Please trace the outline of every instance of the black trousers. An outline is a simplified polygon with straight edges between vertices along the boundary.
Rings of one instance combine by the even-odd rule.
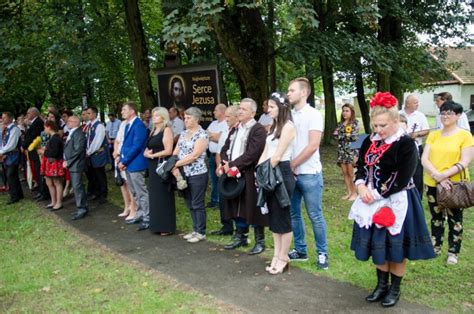
[[[99,167],[95,168],[91,167],[88,168],[89,172],[89,176],[87,176],[89,181],[88,187],[88,195],[95,195],[98,199],[104,200],[107,198],[108,188],[105,166],[103,167]],[[90,190],[91,186],[92,182],[92,190]]]
[[[421,156],[423,152],[423,147],[422,145],[418,146],[418,147],[420,159],[418,160],[418,164],[414,174],[413,179],[415,186],[419,193],[421,199],[423,198],[423,194],[424,190],[423,185],[423,167],[421,163]]]
[[[9,166],[6,166],[6,170],[7,180],[9,185],[9,189],[10,199],[14,201],[20,200],[20,199],[24,198],[22,189],[19,178],[19,165],[13,165]]]

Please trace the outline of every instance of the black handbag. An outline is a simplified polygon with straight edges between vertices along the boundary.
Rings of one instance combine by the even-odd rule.
[[[455,208],[468,208],[474,205],[474,183],[466,181],[465,168],[460,164],[458,163],[454,165],[460,169],[461,176],[461,182],[452,182],[452,188],[449,190],[444,189],[439,183],[437,186],[437,199],[439,207],[448,209]]]
[[[114,177],[115,183],[117,186],[121,186],[125,183],[125,179],[122,176],[120,172],[120,171],[116,165],[115,170],[115,175]]]
[[[164,181],[168,180],[170,176],[172,170],[179,159],[177,156],[173,155],[169,159],[162,163],[157,165],[156,172],[159,177]]]

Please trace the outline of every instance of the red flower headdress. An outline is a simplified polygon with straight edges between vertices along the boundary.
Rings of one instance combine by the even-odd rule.
[[[371,100],[370,103],[370,107],[372,108],[376,106],[382,106],[388,109],[392,107],[397,105],[397,99],[389,92],[377,92]]]

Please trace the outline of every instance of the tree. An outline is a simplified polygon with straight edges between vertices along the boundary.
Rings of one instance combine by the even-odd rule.
[[[127,30],[129,37],[134,66],[135,79],[137,83],[139,94],[143,109],[152,108],[157,105],[157,99],[154,94],[150,77],[150,70],[148,58],[148,51],[141,20],[140,11],[138,5],[138,0],[124,0],[125,13],[126,19]]]

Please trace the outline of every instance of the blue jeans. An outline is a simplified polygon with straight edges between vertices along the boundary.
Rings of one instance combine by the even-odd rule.
[[[294,238],[295,249],[300,253],[307,254],[307,247],[305,239],[305,227],[302,215],[302,198],[304,199],[306,210],[309,218],[311,222],[315,238],[317,253],[327,253],[326,224],[322,210],[322,201],[323,179],[322,173],[318,173],[316,174],[301,174],[296,177],[296,183],[291,200],[291,219]]]
[[[209,171],[211,183],[211,198],[210,198],[212,203],[217,204],[219,203],[218,181],[218,178],[216,174],[216,168],[215,153],[210,153],[208,158],[209,164]]]

